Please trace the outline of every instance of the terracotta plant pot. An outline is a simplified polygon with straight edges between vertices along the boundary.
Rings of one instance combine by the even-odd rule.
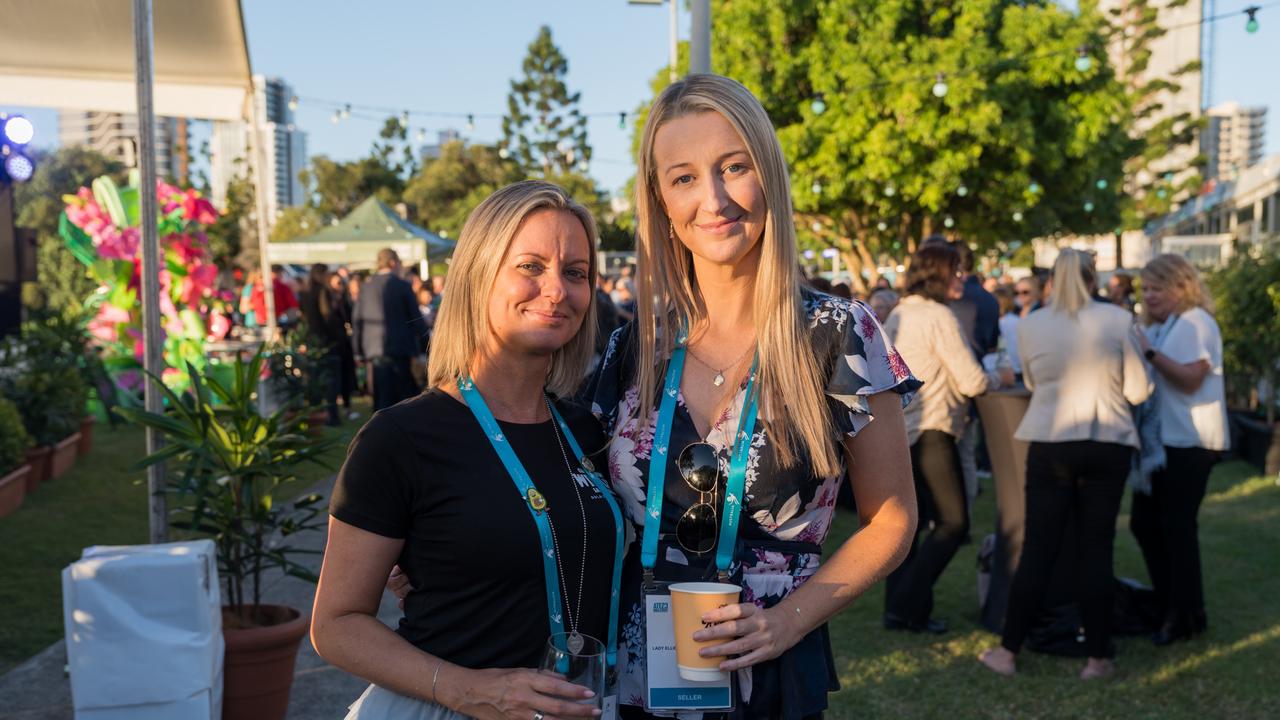
[[[262,627],[241,628],[241,616],[229,607],[223,607],[223,631],[225,642],[223,705],[222,720],[283,720],[287,712],[296,658],[300,642],[309,629],[309,618],[293,608],[263,604],[256,609],[275,623]]]
[[[74,467],[77,456],[78,446],[81,439],[80,433],[76,432],[61,441],[54,446],[50,464],[50,473],[46,480],[52,480],[62,476]]]
[[[25,500],[27,479],[31,472],[31,468],[29,464],[24,464],[0,478],[0,518],[17,511]]]
[[[26,495],[32,495],[40,484],[48,479],[50,473],[53,447],[46,446],[31,449],[27,452],[26,461],[31,467],[31,472],[27,477]]]
[[[93,433],[94,427],[96,423],[96,418],[91,415],[83,418],[80,425],[80,440],[77,451],[78,456],[82,457],[87,455],[92,451]]]

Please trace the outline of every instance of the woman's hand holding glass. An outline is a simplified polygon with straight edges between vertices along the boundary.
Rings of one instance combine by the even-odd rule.
[[[800,641],[804,633],[798,614],[778,606],[763,610],[752,603],[738,603],[705,613],[701,619],[710,626],[694,634],[694,639],[700,641],[726,639],[730,642],[700,650],[702,657],[725,656],[726,660],[719,665],[721,670],[732,671],[748,667],[777,657]]]
[[[440,702],[448,707],[464,715],[482,720],[528,720],[534,716],[548,720],[598,717],[601,713],[596,703],[586,704],[597,697],[592,691],[567,681],[555,673],[524,668],[467,670],[465,678],[460,678],[451,690],[446,693],[443,676],[441,682]]]

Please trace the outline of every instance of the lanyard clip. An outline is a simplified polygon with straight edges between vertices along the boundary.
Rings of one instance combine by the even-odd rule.
[[[718,582],[728,584],[730,579],[730,573],[726,570],[718,570],[717,576]]]

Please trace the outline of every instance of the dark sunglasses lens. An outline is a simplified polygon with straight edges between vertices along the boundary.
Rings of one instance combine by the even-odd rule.
[[[681,517],[677,525],[677,538],[681,546],[687,551],[700,554],[711,551],[715,545],[717,529],[714,509],[708,503],[699,503],[689,508]]]
[[[698,492],[703,493],[715,492],[719,475],[719,461],[716,451],[711,445],[704,443],[696,443],[688,446],[683,450],[678,458],[678,467],[682,475],[691,487]]]

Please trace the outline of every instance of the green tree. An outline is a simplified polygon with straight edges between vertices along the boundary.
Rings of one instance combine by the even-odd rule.
[[[304,205],[284,208],[273,225],[270,234],[270,240],[274,242],[290,240],[311,235],[319,231],[324,225],[323,218],[315,208]]]
[[[715,71],[741,81],[759,97],[773,120],[790,166],[798,230],[818,244],[838,248],[857,285],[865,277],[874,283],[879,263],[899,261],[911,253],[920,237],[945,230],[985,245],[1061,232],[1092,232],[1113,228],[1119,219],[1117,189],[1127,137],[1117,118],[1125,111],[1124,95],[1103,54],[1106,23],[1089,1],[1075,14],[1052,3],[1005,0],[799,0],[787,4],[758,0],[720,1],[714,10],[713,57]],[[1091,65],[1083,71],[1075,66],[1079,47],[1087,48]]]
[[[236,265],[246,267],[255,262],[258,255],[257,230],[255,222],[255,187],[245,174],[233,176],[227,183],[225,202],[218,219],[206,232],[210,251],[215,263],[224,268]]]
[[[59,313],[75,312],[98,286],[90,277],[84,265],[74,258],[57,232],[59,217],[64,208],[63,195],[75,194],[80,188],[89,186],[94,179],[103,175],[120,175],[123,167],[101,154],[85,147],[66,147],[51,153],[39,153],[36,157],[36,172],[29,182],[15,185],[14,196],[17,226],[34,229],[37,234],[37,261],[38,281],[41,299],[46,308]]]
[[[408,181],[403,199],[414,208],[413,221],[436,232],[443,232],[454,238],[458,237],[467,216],[476,205],[495,190],[522,177],[522,173],[513,162],[501,158],[496,147],[481,145],[467,145],[458,140],[443,145],[439,157],[425,162],[420,172]]]
[[[563,175],[574,169],[585,172],[592,153],[587,140],[586,118],[578,109],[580,93],[570,93],[564,80],[568,70],[568,61],[555,44],[549,27],[542,25],[522,64],[523,78],[511,81],[508,97],[508,114],[503,118],[501,146],[507,149],[526,174],[550,177]]]

